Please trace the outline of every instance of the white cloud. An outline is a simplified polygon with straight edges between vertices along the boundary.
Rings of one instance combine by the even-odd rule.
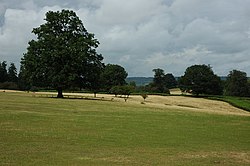
[[[239,69],[245,71],[250,75],[250,61],[249,57],[250,49],[250,12],[249,8],[250,4],[250,0],[242,0],[238,1],[228,0],[212,0],[208,1],[198,0],[129,0],[125,1],[117,0],[74,0],[70,1],[64,0],[39,1],[31,0],[2,0],[0,3],[0,61],[5,60],[17,63],[26,49],[28,41],[33,37],[31,33],[32,29],[39,26],[43,21],[45,14],[48,10],[59,10],[66,8],[76,11],[83,22],[88,31],[94,33],[101,44],[100,45],[98,51],[103,54],[106,63],[117,63],[123,65],[129,73],[130,76],[153,76],[152,68],[163,68],[167,72],[172,72],[176,75],[181,75],[188,66],[195,64],[211,64],[216,73],[226,76],[231,69]]]
[[[15,61],[13,62],[17,62],[21,59],[17,59],[17,57],[20,57],[25,50],[27,43],[28,40],[32,37],[30,33],[35,21],[37,20],[37,16],[35,12],[31,10],[8,9],[7,9],[4,16],[5,20],[4,24],[1,28],[0,41],[1,49],[1,53],[0,53],[3,58],[3,59],[10,60]]]
[[[26,51],[26,49],[28,45],[28,41],[36,37],[31,33],[31,32],[33,28],[37,27],[44,22],[44,16],[47,11],[50,10],[56,9],[57,10],[60,8],[56,7],[51,8],[47,7],[44,7],[43,9],[38,12],[34,10],[10,9],[12,8],[10,8],[6,9],[4,16],[4,25],[1,27],[0,32],[0,43],[1,49],[0,56],[1,54],[0,61],[1,61],[5,60],[9,62],[13,62],[17,64],[18,66],[22,56]]]

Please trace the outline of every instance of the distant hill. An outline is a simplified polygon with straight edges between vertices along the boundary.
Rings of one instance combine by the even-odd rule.
[[[153,81],[153,77],[128,77],[126,80],[127,83],[133,82],[134,81],[135,82],[137,86],[143,86],[147,85]]]
[[[152,82],[153,82],[153,77],[128,77],[126,80],[127,83],[133,82],[134,81],[135,82],[137,86],[143,86],[147,85]],[[221,76],[221,78],[220,76],[221,80],[225,81],[227,77],[225,76]],[[175,77],[177,81],[180,77]]]

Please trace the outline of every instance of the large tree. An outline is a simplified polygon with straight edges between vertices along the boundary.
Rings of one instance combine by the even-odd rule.
[[[194,65],[187,68],[184,75],[180,79],[180,86],[182,91],[185,91],[190,92],[195,95],[203,94],[207,94],[216,95],[222,94],[223,90],[220,78],[216,75],[214,73],[209,65]]]
[[[225,86],[225,94],[231,96],[250,96],[249,91],[250,90],[249,87],[247,75],[246,73],[241,71],[235,70],[232,71],[231,70],[227,78]]]
[[[99,43],[94,37],[94,34],[88,33],[83,24],[75,12],[68,10],[63,10],[55,12],[51,11],[46,13],[45,23],[36,28],[34,28],[32,32],[37,36],[37,40],[32,40],[29,42],[29,46],[21,62],[22,73],[27,81],[36,86],[47,86],[56,88],[58,91],[58,97],[62,99],[63,95],[62,92],[63,88],[73,85],[83,86],[87,86],[91,87],[93,80],[99,80],[93,78],[93,71],[100,71],[103,67],[103,62],[102,64],[103,57],[95,51]]]
[[[118,86],[125,85],[126,83],[126,79],[128,75],[128,74],[125,69],[121,66],[116,64],[109,64],[107,65],[106,65],[102,74],[101,73],[101,78],[106,90],[110,90],[113,86]]]

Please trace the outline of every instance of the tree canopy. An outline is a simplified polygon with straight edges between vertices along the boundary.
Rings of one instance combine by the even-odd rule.
[[[167,88],[166,86],[165,75],[164,70],[163,70],[159,68],[157,69],[153,69],[154,74],[155,73],[154,75],[153,82],[152,86],[154,87],[156,92],[163,93],[165,92]]]
[[[17,71],[16,67],[14,63],[11,63],[8,69],[8,81],[11,82],[17,83],[18,82]]]
[[[196,95],[203,94],[210,94],[217,95],[222,94],[223,90],[222,86],[221,85],[221,81],[219,77],[213,73],[212,68],[208,65],[194,65],[187,68],[184,75],[180,79],[180,86],[182,91],[186,91]]]
[[[155,69],[153,69],[154,75],[153,82],[150,86],[151,91],[161,93],[169,93],[169,89],[172,88],[176,87],[177,83],[174,77],[171,73],[165,74],[164,70],[159,68]]]
[[[128,75],[128,74],[122,66],[115,64],[107,64],[104,69],[103,73],[101,74],[101,78],[105,87],[106,90],[110,90],[113,86],[118,86],[125,85],[126,83],[126,79]]]
[[[83,24],[75,12],[68,10],[64,10],[55,12],[52,11],[46,12],[45,23],[36,28],[34,28],[32,32],[37,36],[37,40],[31,40],[27,49],[27,53],[25,53],[21,61],[21,71],[24,78],[33,85],[40,86],[47,86],[55,88],[58,90],[58,97],[63,97],[62,93],[62,89],[73,84],[75,85],[87,87],[95,87],[93,86],[94,81],[99,79],[99,75],[93,73],[100,73],[99,71],[103,69],[102,56],[103,55],[97,54],[96,49],[100,43],[94,38],[94,34],[88,33]]]
[[[0,83],[2,83],[8,81],[7,65],[6,61],[2,61],[4,62],[0,62]]]
[[[225,88],[225,94],[231,96],[239,96],[243,97],[250,96],[249,92],[250,92],[248,80],[247,75],[246,73],[241,71],[235,70],[231,71],[230,72],[227,78]]]
[[[174,74],[169,73],[165,75],[165,79],[167,88],[172,89],[170,88],[175,88],[177,86],[177,82],[174,76],[172,75]]]

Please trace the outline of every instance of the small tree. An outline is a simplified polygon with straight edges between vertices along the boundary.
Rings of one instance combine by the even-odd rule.
[[[115,94],[115,96],[119,95],[124,96],[125,101],[128,99],[130,94],[134,91],[134,87],[128,85],[125,85],[121,86],[115,86],[111,88],[110,93]]]
[[[245,97],[250,95],[249,92],[249,87],[247,75],[246,73],[241,71],[235,70],[232,71],[231,70],[227,78],[225,88],[225,95],[234,96],[240,96]]]
[[[123,96],[124,95],[127,99],[134,90],[134,87],[129,85],[123,85],[125,86],[121,86],[121,91]]]
[[[2,61],[4,62],[0,62],[0,83],[2,83],[8,81],[8,79],[7,66],[6,61]]]
[[[11,63],[8,69],[8,81],[10,82],[17,83],[18,82],[17,71],[17,70],[14,63]]]
[[[146,93],[142,93],[141,95],[144,100],[144,103],[147,97],[148,99],[148,95]]]

